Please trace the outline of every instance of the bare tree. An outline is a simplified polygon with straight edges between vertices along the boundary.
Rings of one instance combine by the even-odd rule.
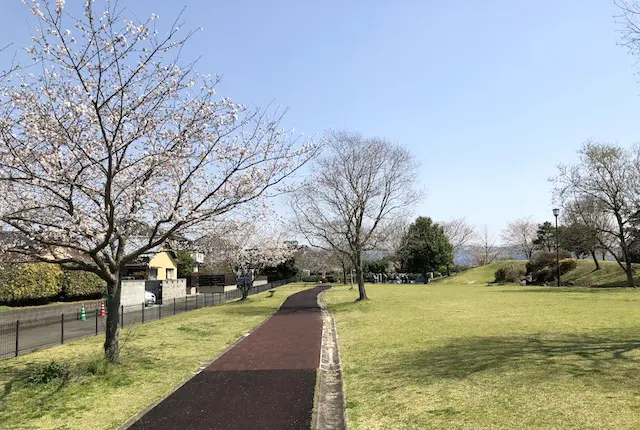
[[[379,249],[388,238],[396,220],[403,217],[408,206],[413,204],[418,195],[414,190],[417,165],[412,155],[405,149],[386,140],[377,138],[366,139],[358,134],[338,132],[333,135],[329,145],[330,153],[317,162],[310,178],[291,200],[297,230],[313,245],[342,253],[350,259],[355,269],[359,292],[359,300],[367,299],[364,283],[362,255],[363,251]]]
[[[605,225],[606,215],[598,210],[598,206],[591,198],[586,199],[570,200],[565,202],[563,206],[563,220],[565,228],[561,236],[567,250],[574,252],[579,259],[583,255],[591,255],[597,270],[600,270],[600,264],[597,258],[597,252],[600,250],[606,251],[614,242],[609,234],[603,232],[599,227]]]
[[[498,260],[500,253],[496,245],[496,237],[490,233],[487,225],[483,225],[482,228],[478,229],[475,238],[473,257],[473,264],[478,266],[490,264]]]
[[[557,176],[553,179],[557,196],[565,205],[572,204],[574,210],[584,223],[596,229],[599,242],[602,247],[611,253],[626,274],[628,287],[634,287],[634,276],[633,269],[629,256],[630,228],[637,213],[638,193],[640,189],[640,177],[637,164],[638,154],[616,145],[591,141],[587,141],[578,152],[580,157],[579,162],[571,166],[561,165]],[[614,242],[607,241],[608,237],[616,238]]]
[[[126,264],[176,234],[203,228],[204,224],[268,195],[317,152],[318,146],[312,140],[303,144],[278,124],[282,114],[250,109],[215,95],[216,80],[196,73],[191,64],[182,62],[178,56],[194,32],[180,33],[181,22],[173,22],[165,36],[158,30],[156,14],[143,21],[128,20],[115,2],[105,2],[104,10],[98,10],[93,1],[86,1],[82,16],[74,16],[64,10],[64,1],[28,2],[39,27],[28,50],[37,64],[30,74],[15,73],[0,89],[0,220],[23,239],[7,246],[9,253],[28,254],[28,258],[95,273],[106,281],[109,301],[104,350],[109,361],[119,361],[119,319],[122,273]],[[148,239],[141,243],[128,240],[140,225],[148,225]]]
[[[636,0],[614,0],[614,4],[619,8],[620,13],[616,18],[617,23],[621,29],[620,31],[621,37],[619,44],[627,48],[629,55],[636,57],[640,57],[640,1]]]
[[[333,264],[338,266],[342,273],[343,286],[348,284],[347,278],[350,276],[352,268],[352,262],[348,255],[336,250],[332,250],[334,251],[330,251],[330,260]]]
[[[305,246],[298,249],[295,257],[296,263],[300,268],[308,270],[311,272],[325,272],[328,270],[339,269],[343,275],[343,281],[346,286],[347,273],[351,271],[351,261],[347,256],[337,251]]]
[[[472,225],[468,224],[467,220],[463,217],[440,223],[448,239],[452,246],[454,257],[462,248],[470,243],[474,240],[476,235],[475,230]],[[447,275],[449,275],[449,267],[447,264]]]
[[[537,236],[537,224],[528,217],[526,218],[522,218],[508,223],[502,232],[502,239],[506,245],[516,248],[525,255],[526,259],[531,259],[533,253],[535,249],[534,241]]]

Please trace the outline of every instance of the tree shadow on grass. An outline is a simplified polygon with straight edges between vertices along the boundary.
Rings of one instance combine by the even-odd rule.
[[[548,337],[530,337],[478,337],[457,339],[441,347],[403,352],[389,358],[381,373],[393,378],[410,381],[461,380],[483,372],[527,370],[528,374],[527,378],[550,378],[560,375],[566,375],[588,379],[595,383],[610,386],[622,384],[638,384],[640,354],[632,354],[640,350],[640,340],[614,336],[604,337],[576,336]]]

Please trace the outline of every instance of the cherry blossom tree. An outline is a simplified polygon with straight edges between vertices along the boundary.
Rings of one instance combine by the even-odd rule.
[[[212,232],[198,239],[198,246],[206,253],[209,264],[223,265],[235,272],[238,278],[237,286],[242,295],[241,300],[246,299],[256,277],[267,267],[274,267],[287,261],[295,255],[297,248],[292,242],[285,240],[279,235],[260,222],[255,220],[249,221],[228,221],[222,225],[217,226],[216,232]]]
[[[145,20],[128,19],[114,1],[104,0],[101,10],[90,0],[85,1],[82,15],[75,16],[64,9],[64,1],[25,1],[37,20],[31,46],[26,50],[36,64],[25,70],[18,70],[0,85],[0,219],[6,228],[16,232],[14,243],[4,243],[5,251],[46,262],[95,273],[107,282],[108,312],[104,350],[109,361],[119,361],[119,314],[122,267],[145,251],[165,242],[170,236],[203,230],[211,221],[246,208],[282,190],[287,178],[318,153],[321,144],[311,139],[304,140],[280,126],[283,112],[276,108],[252,109],[216,95],[217,78],[197,73],[192,63],[183,63],[179,53],[195,32],[179,30],[181,23],[176,19],[167,32],[161,30],[155,13]],[[142,226],[148,226],[148,240],[132,248],[129,239]]]

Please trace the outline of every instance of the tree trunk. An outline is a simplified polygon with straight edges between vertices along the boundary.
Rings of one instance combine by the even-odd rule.
[[[631,288],[635,287],[632,265],[628,253],[628,247],[625,238],[625,233],[622,219],[619,213],[615,213],[618,222],[619,234],[619,240],[623,258],[625,263],[624,269],[626,273],[627,277],[627,286]]]
[[[450,267],[448,263],[446,266],[446,272],[447,276],[450,276]]]
[[[600,268],[599,262],[597,258],[596,253],[593,249],[591,252],[591,255],[594,261],[596,268],[595,270],[599,270]]]
[[[247,276],[246,274],[243,274],[243,278],[242,283],[238,283],[237,287],[241,292],[241,297],[240,301],[243,301],[247,299],[249,292],[252,287],[253,281],[253,275],[251,282],[248,283],[246,280]]]
[[[627,280],[627,286],[633,288],[635,288],[635,284],[634,280],[632,263],[629,261],[628,257],[625,257],[625,261]],[[626,255],[626,251],[624,254]]]
[[[356,275],[358,287],[359,295],[358,301],[366,300],[368,299],[365,288],[364,281],[362,262],[362,257],[361,252],[359,249],[356,253]]]
[[[606,259],[606,251],[603,250],[602,253],[602,260],[605,261]]]
[[[108,296],[107,305],[107,313],[106,330],[104,346],[105,355],[107,360],[113,363],[119,363],[120,349],[119,340],[120,328],[119,323],[120,319],[121,287],[121,277],[119,272],[114,274],[111,281],[107,283],[107,292]]]
[[[343,279],[343,285],[347,285],[347,273],[346,266],[344,265],[342,265]]]

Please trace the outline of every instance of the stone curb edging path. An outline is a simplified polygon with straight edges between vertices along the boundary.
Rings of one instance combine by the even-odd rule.
[[[172,428],[193,429],[309,429],[311,424],[317,373],[320,363],[321,342],[323,329],[322,314],[318,306],[317,295],[330,287],[316,287],[289,296],[275,314],[216,360],[154,407],[128,428],[133,429],[168,429]]]
[[[313,423],[313,430],[347,430],[345,397],[342,380],[342,374],[337,333],[334,319],[323,301],[324,292],[318,296],[318,303],[322,311],[323,328],[320,366],[318,370],[318,379],[316,387],[315,404]]]

